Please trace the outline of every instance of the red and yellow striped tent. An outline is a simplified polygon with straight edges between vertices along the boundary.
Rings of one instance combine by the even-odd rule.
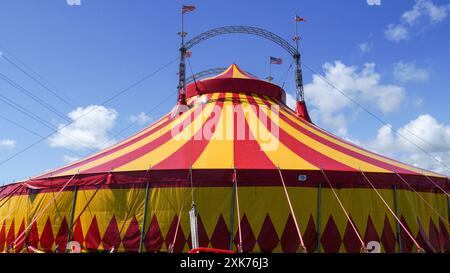
[[[449,228],[448,177],[416,168],[374,153],[335,136],[298,115],[285,105],[285,92],[275,84],[255,78],[233,64],[222,74],[190,84],[186,87],[187,106],[183,114],[174,115],[170,113],[135,135],[109,148],[87,158],[23,182],[8,185],[0,188],[0,251],[25,252],[31,248],[48,252],[64,252],[68,241],[78,241],[83,251],[165,252],[172,248],[174,252],[188,252],[191,246],[189,211],[194,200],[197,210],[198,237],[200,247],[237,250],[239,242],[244,252],[301,252],[303,244],[308,252],[360,252],[362,239],[365,245],[379,244],[381,252],[411,252],[421,248],[428,252],[449,252]]]

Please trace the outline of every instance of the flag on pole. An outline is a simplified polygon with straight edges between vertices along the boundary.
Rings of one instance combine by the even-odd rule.
[[[192,57],[192,51],[186,51],[185,53],[185,57],[188,58]]]
[[[184,14],[188,12],[194,11],[197,8],[193,5],[182,5],[182,14]]]
[[[298,16],[297,14],[295,17],[295,22],[299,22],[306,21],[306,19]]]
[[[270,64],[274,64],[281,65],[283,62],[281,58],[272,57],[271,55],[270,60]]]

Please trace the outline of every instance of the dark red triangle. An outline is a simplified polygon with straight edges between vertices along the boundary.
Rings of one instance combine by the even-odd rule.
[[[407,253],[411,252],[413,247],[414,243],[411,238],[406,231],[407,230],[410,234],[412,234],[411,230],[409,228],[407,223],[405,219],[402,214],[400,220],[404,227],[400,227],[400,234],[402,247],[402,251]]]
[[[296,229],[294,220],[291,214],[289,214],[285,227],[280,240],[282,251],[285,253],[295,253],[299,247],[300,243],[300,240]]]
[[[389,220],[387,216],[385,216],[384,224],[381,238],[381,242],[384,248],[385,252],[391,253],[395,252],[395,246],[397,241],[396,236],[390,224]]]
[[[159,252],[164,242],[164,238],[163,237],[157,220],[156,215],[153,215],[152,219],[149,226],[147,233],[145,237],[144,244],[147,251],[148,252]]]
[[[249,252],[253,251],[253,249],[256,243],[256,239],[254,234],[251,228],[251,226],[245,214],[244,214],[241,221],[242,244],[242,248],[243,252]],[[239,243],[239,230],[237,230],[236,233],[234,241],[235,242],[235,246],[237,247]]]
[[[113,248],[115,251],[119,248],[121,241],[120,232],[118,228],[118,225],[114,214],[108,225],[104,235],[103,236],[102,240],[104,249],[110,252]]]
[[[138,252],[139,250],[139,245],[141,233],[140,231],[138,222],[135,216],[134,216],[130,223],[126,232],[123,238],[123,245],[126,252]]]
[[[448,225],[443,223],[441,219],[439,219],[440,240],[440,244],[442,248],[442,252],[446,253],[450,251],[450,238],[448,230]]]
[[[52,248],[54,243],[54,236],[51,223],[50,217],[48,217],[43,229],[40,239],[40,244],[43,251],[48,252],[52,252]]]
[[[434,252],[433,250],[433,246],[432,246],[430,241],[427,236],[420,220],[421,219],[417,219],[418,227],[419,228],[418,233],[416,237],[416,240],[419,245],[420,246],[424,249],[426,253],[430,253]]]
[[[380,240],[379,236],[378,235],[374,224],[369,214],[366,227],[364,239],[365,244],[370,243],[368,242],[374,241],[379,242]]]
[[[85,245],[88,251],[96,252],[101,242],[101,236],[99,230],[97,221],[96,216],[94,216],[88,229],[86,233],[85,240]]]
[[[211,237],[211,244],[213,248],[222,249],[229,249],[230,239],[230,232],[227,226],[222,214],[221,214],[218,219],[217,223]]]
[[[20,226],[18,231],[17,236],[22,236],[17,241],[15,247],[15,252],[16,252],[20,253],[24,246],[25,240],[26,235],[25,234],[21,235],[25,230],[25,224],[23,219],[22,222]]]
[[[262,252],[266,252],[268,253],[272,252],[279,243],[279,239],[277,233],[269,215],[267,213],[266,216],[262,226],[257,240],[259,245]]]
[[[317,232],[314,220],[312,215],[310,215],[307,227],[306,228],[304,235],[303,233],[303,238],[307,251],[311,253],[316,251],[317,249],[317,241],[318,243],[317,236]]]
[[[433,247],[434,252],[441,252],[441,249],[439,237],[439,231],[438,229],[431,218],[430,217],[429,230],[429,238],[431,243]]]
[[[361,250],[362,245],[361,244],[360,240],[359,240],[357,232],[359,233],[359,231],[351,218],[350,219],[347,223],[346,229],[344,233],[343,241],[344,247],[347,253],[359,253]],[[352,222],[356,229],[356,232],[354,228],[353,229]]]
[[[186,238],[184,234],[182,229],[181,224],[180,224],[173,248],[174,253],[175,252],[180,252],[183,250],[186,243]],[[165,243],[167,248],[169,249],[169,246],[173,243],[177,226],[178,226],[178,216],[175,215],[173,219],[169,229],[166,236]]]
[[[12,247],[13,242],[14,244],[15,236],[15,231],[14,227],[15,227],[14,223],[14,219],[13,219],[10,226],[6,239],[6,249],[8,249],[8,247]]]
[[[0,253],[4,251],[5,250],[6,234],[6,221],[5,219],[0,230]]]
[[[39,236],[37,224],[35,221],[31,226],[26,240],[28,246],[31,246],[37,249],[39,244]]]
[[[65,252],[67,244],[68,237],[68,233],[69,227],[65,216],[62,221],[56,237],[55,240],[56,248],[58,252]]]
[[[341,236],[332,215],[331,214],[323,232],[320,240],[323,248],[326,253],[334,253],[339,252],[340,247],[342,242]]]
[[[80,218],[78,219],[75,224],[73,231],[73,240],[79,243],[81,248],[83,248],[84,244],[84,238],[83,231]]]

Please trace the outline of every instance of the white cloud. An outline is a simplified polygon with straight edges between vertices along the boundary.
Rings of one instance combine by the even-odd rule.
[[[325,79],[337,87],[346,95],[361,103],[369,105],[368,107],[380,111],[385,114],[392,112],[405,100],[405,92],[403,87],[395,85],[383,85],[380,83],[381,75],[376,72],[374,63],[366,63],[362,69],[355,66],[348,66],[339,61],[332,63],[325,63],[323,66]],[[334,88],[327,83],[318,75],[313,75],[313,81],[305,86],[305,92],[308,102],[312,107],[311,113],[314,119],[333,129],[338,131],[341,136],[345,136],[347,132],[347,124],[357,113],[358,109],[356,105]]]
[[[71,156],[65,155],[63,157],[63,161],[66,163],[70,163],[80,160],[78,159],[80,158]]]
[[[293,110],[295,110],[296,106],[296,98],[292,95],[290,93],[286,93],[286,105]]]
[[[16,144],[16,141],[15,140],[7,139],[2,139],[4,140],[0,140],[0,149],[2,148],[11,149],[9,148],[14,148]]]
[[[414,62],[407,62],[409,63],[402,62],[398,62],[393,64],[393,73],[395,78],[401,82],[405,83],[408,82],[424,82],[428,80],[430,72],[426,69],[420,68],[416,68],[416,67]]]
[[[146,113],[142,112],[140,113],[135,115],[131,115],[130,118],[129,118],[132,123],[145,124],[146,124],[152,121],[152,118],[147,115]]]
[[[416,0],[416,2],[412,9],[407,11],[402,14],[401,18],[403,22],[407,24],[412,25],[416,24],[420,19],[427,19],[431,23],[438,23],[446,18],[450,9],[450,4],[444,5],[436,5],[430,0]]]
[[[93,149],[100,149],[105,148],[113,144],[116,140],[110,140],[109,134],[110,130],[114,127],[116,119],[118,115],[116,110],[97,105],[91,105],[84,108],[80,107],[69,113],[68,117],[74,122],[68,125],[66,124],[60,124],[58,127],[58,132],[49,138],[50,146],[53,147],[63,147],[76,150]]]
[[[409,33],[414,30],[411,28],[417,28],[417,26],[425,27],[428,25],[434,25],[443,21],[447,17],[450,10],[450,4],[438,5],[434,4],[432,0],[416,0],[414,5],[411,9],[406,11],[401,15],[399,24],[390,24],[385,31],[385,34],[388,39],[392,41],[398,42],[409,38]],[[419,31],[415,30],[416,34]]]
[[[442,173],[450,174],[450,170],[446,166],[450,166],[450,125],[446,125],[438,122],[435,118],[430,115],[421,115],[411,121],[399,129],[397,134],[387,125],[382,126],[378,131],[376,138],[369,143],[368,147],[377,152],[395,157],[400,160],[404,161],[416,166]],[[438,159],[442,164],[435,160]]]
[[[392,41],[397,42],[408,39],[409,37],[409,32],[404,26],[400,25],[390,24],[386,30],[385,29],[385,34],[387,38],[387,39]]]
[[[369,42],[362,42],[364,43],[359,43],[357,47],[361,53],[364,53],[362,54],[369,52],[373,47],[373,43]]]

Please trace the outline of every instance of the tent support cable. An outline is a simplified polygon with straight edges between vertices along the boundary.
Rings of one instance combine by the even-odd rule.
[[[398,217],[394,212],[389,206],[385,200],[371,182],[366,175],[361,169],[360,171],[361,173],[365,179],[376,193],[381,200],[402,228],[408,236],[413,242],[417,249],[418,254],[419,253],[423,253],[425,252],[424,250],[418,243],[412,235],[408,230],[403,224]]]
[[[39,213],[38,215],[34,217],[34,218],[30,223],[25,229],[22,233],[20,233],[17,237],[8,247],[10,249],[14,249],[14,248],[16,244],[26,233],[29,229],[43,214],[48,208],[52,202],[56,199],[69,184],[76,176],[79,173],[75,173],[63,186],[58,192],[46,205]]]
[[[235,166],[234,169],[234,176],[233,178],[235,186],[236,205],[237,211],[238,225],[239,243],[237,246],[237,251],[238,253],[242,253],[243,251],[243,243],[242,232],[241,223],[240,210],[239,201],[238,188],[237,171]]]
[[[333,193],[333,194],[338,202],[347,219],[361,244],[361,250],[360,248],[361,253],[366,253],[368,252],[364,242],[355,225],[349,214],[345,208],[337,193],[331,183],[328,177],[323,169],[321,167],[321,171],[325,179]]]
[[[297,220],[297,216],[296,218],[295,212],[293,208],[292,203],[285,184],[280,167],[278,167],[278,170],[281,180],[284,190],[285,195],[287,199],[290,210],[290,212],[293,218],[297,233],[300,241],[300,245],[302,249],[302,253],[307,253],[307,249],[304,242],[299,226]]]
[[[414,192],[415,192],[420,199],[431,209],[433,210],[438,217],[445,221],[448,226],[450,226],[450,224],[434,207],[421,195],[404,179],[401,175],[396,172],[395,172],[396,174],[400,179],[403,182]]]
[[[146,185],[145,196],[144,203],[143,220],[141,230],[140,240],[139,244],[139,248],[138,252],[140,253],[142,252],[144,237],[146,223],[147,217],[148,201],[149,195],[150,177],[149,170],[150,172],[151,167],[152,166],[150,166],[146,173],[146,177],[148,173],[149,175]]]

